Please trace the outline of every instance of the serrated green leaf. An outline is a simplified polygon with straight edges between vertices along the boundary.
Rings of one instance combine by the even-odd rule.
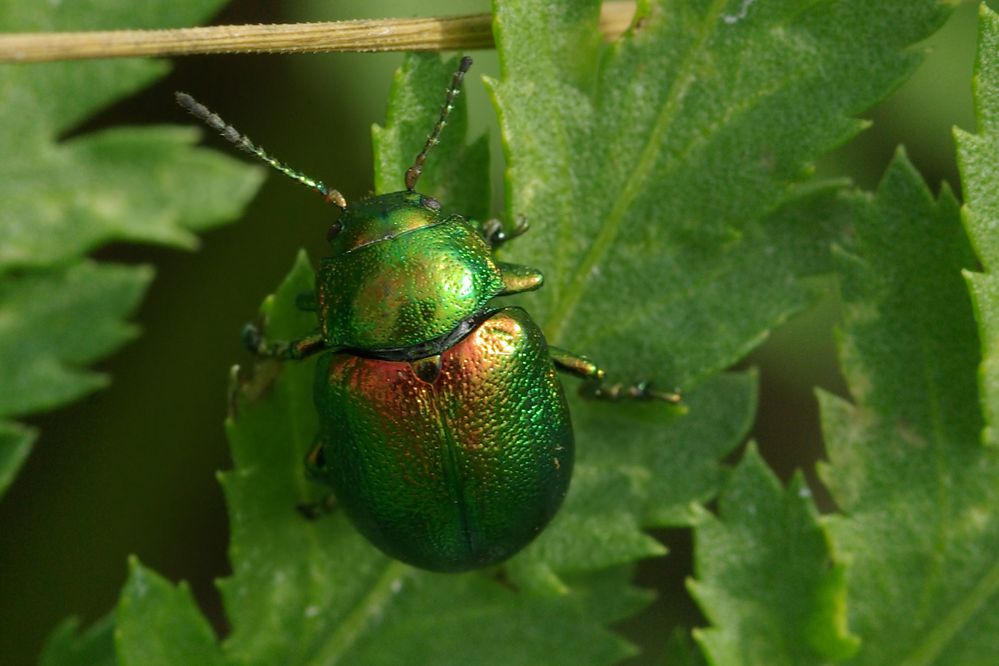
[[[122,321],[133,312],[152,278],[152,269],[99,263],[85,260],[64,269],[33,271],[5,277],[0,283],[0,372],[4,390],[0,391],[0,418],[34,413],[55,407],[78,398],[107,384],[106,375],[85,370],[86,365],[106,355],[135,336],[135,327]],[[35,430],[0,419],[0,493],[7,487],[26,458],[37,435]]]
[[[122,321],[133,312],[153,276],[150,267],[101,264],[86,259],[65,269],[26,273],[16,276],[7,276],[0,284],[0,373],[6,390],[0,393],[0,416],[21,415],[46,410],[73,400],[107,384],[107,377],[84,369],[86,365],[104,356],[134,337],[137,332],[134,326]]]
[[[980,34],[974,81],[975,102],[979,133],[971,134],[955,129],[962,186],[966,198],[962,214],[968,234],[987,273],[974,273],[967,276],[981,333],[983,362],[980,373],[981,399],[986,419],[984,440],[994,446],[999,445],[999,432],[996,425],[999,420],[999,356],[994,351],[999,340],[999,280],[994,273],[999,261],[999,172],[999,59],[995,55],[999,50],[999,18],[983,4],[980,11]]]
[[[115,128],[60,140],[61,136],[98,109],[135,92],[167,72],[162,61],[129,59],[0,67],[0,97],[3,101],[0,143],[13,158],[0,162],[0,238],[0,274],[17,267],[45,267],[68,262],[104,243],[117,240],[138,241],[192,247],[198,242],[191,232],[208,228],[233,219],[258,186],[262,175],[230,157],[206,150],[190,150],[200,133],[193,128]],[[134,3],[115,0],[101,3],[99,12],[82,2],[56,10],[43,3],[13,3],[0,18],[0,29],[11,31],[85,29],[89,24],[109,28],[117,24],[133,28],[191,24],[205,18],[221,4],[218,0],[163,3],[136,8]]]
[[[193,127],[114,128],[74,135],[75,128],[98,110],[129,95],[167,72],[163,60],[113,60],[0,66],[0,146],[7,158],[0,162],[0,357],[0,417],[28,414],[56,407],[108,384],[108,377],[85,370],[85,366],[109,354],[136,334],[125,322],[141,298],[153,274],[148,267],[102,266],[84,258],[85,254],[110,241],[150,242],[191,248],[198,242],[193,234],[233,219],[255,190],[262,177],[261,171],[211,151],[192,148],[200,133]],[[96,3],[7,3],[0,7],[0,31],[69,30],[179,26],[202,20],[221,5],[220,0],[141,4],[118,0]],[[29,438],[20,435],[12,444],[6,435],[0,443],[0,493],[27,452]]]
[[[0,421],[0,495],[10,484],[26,459],[37,436],[37,430],[18,424],[4,421]]]
[[[843,513],[828,519],[836,559],[847,564],[849,627],[863,642],[854,664],[987,664],[999,653],[999,516],[999,450],[980,445],[982,421],[977,398],[978,336],[961,270],[975,265],[953,195],[944,187],[936,200],[902,154],[890,166],[875,196],[856,200],[856,245],[839,257],[845,323],[841,336],[841,364],[856,405],[823,393],[819,398],[830,463],[821,472]]]
[[[116,666],[117,662],[114,650],[114,614],[109,614],[84,631],[80,631],[80,621],[76,618],[69,618],[58,625],[49,636],[39,662],[41,666]]]
[[[187,585],[183,583],[175,586],[145,568],[133,557],[130,562],[129,577],[120,597],[115,616],[115,644],[118,663],[122,666],[174,666],[181,664],[188,666],[215,666],[224,663],[213,630],[198,609]]]
[[[858,641],[847,634],[843,566],[830,563],[830,548],[803,479],[797,475],[785,491],[753,447],[749,448],[720,497],[718,517],[706,513],[695,529],[696,579],[687,584],[713,626],[694,633],[712,663],[729,665],[746,664],[784,665],[833,663],[856,652]]]
[[[963,211],[966,226],[979,258],[986,269],[994,269],[999,261],[999,191],[996,187],[997,162],[999,162],[999,61],[994,57],[999,50],[999,29],[995,13],[982,3],[979,14],[980,26],[978,41],[978,51],[973,82],[976,115],[979,133],[971,134],[955,128],[962,187],[967,205]]]
[[[796,266],[780,253],[770,215],[785,203],[816,157],[856,133],[862,124],[849,116],[887,94],[918,63],[919,55],[904,49],[930,33],[948,14],[938,1],[848,0],[801,3],[793,0],[688,2],[665,0],[639,2],[633,29],[612,45],[603,46],[597,24],[599,1],[563,0],[538,11],[535,2],[495,2],[496,30],[503,79],[491,84],[507,146],[507,216],[527,215],[533,230],[510,252],[546,273],[546,287],[531,297],[529,308],[554,343],[601,358],[615,372],[629,378],[656,368],[656,376],[686,387],[732,364],[760,340],[767,330],[812,300]],[[810,224],[803,231],[817,242],[829,242],[829,228]]]
[[[686,631],[678,629],[671,636],[666,646],[664,659],[662,663],[666,666],[706,666],[706,662],[702,654]]]
[[[444,92],[458,66],[458,57],[443,63],[437,54],[416,54],[406,59],[402,67],[395,74],[385,127],[374,125],[372,130],[375,159],[375,191],[379,194],[403,190],[405,173],[425,143],[437,119],[444,101]],[[489,152],[488,137],[483,135],[468,146],[465,142],[467,127],[467,107],[464,94],[459,94],[438,144],[431,150],[416,190],[436,197],[445,207],[445,211],[457,213],[471,219],[484,220],[488,214],[490,195]],[[466,80],[465,87],[473,82]]]

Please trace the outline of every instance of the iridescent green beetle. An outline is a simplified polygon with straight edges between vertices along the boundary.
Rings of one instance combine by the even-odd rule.
[[[439,201],[414,191],[428,152],[438,139],[472,59],[465,57],[452,80],[438,121],[405,178],[406,190],[347,204],[342,194],[278,162],[188,95],[177,93],[178,102],[232,143],[320,193],[342,213],[329,230],[330,255],[321,261],[314,292],[301,297],[299,307],[318,312],[319,326],[314,333],[292,342],[268,343],[252,324],[244,332],[244,342],[257,355],[296,360],[319,353],[314,394],[320,425],[317,443],[305,462],[312,477],[331,486],[336,500],[362,534],[388,555],[425,569],[455,573],[505,561],[536,537],[553,517],[567,493],[574,460],[574,441],[568,406],[555,370],[565,370],[585,379],[583,390],[588,397],[678,400],[677,394],[655,392],[647,385],[602,387],[603,371],[584,358],[548,345],[540,329],[521,307],[492,307],[493,298],[537,289],[543,276],[531,268],[496,261],[493,249],[527,230],[523,221],[509,234],[496,219],[479,225],[458,215],[443,215]]]

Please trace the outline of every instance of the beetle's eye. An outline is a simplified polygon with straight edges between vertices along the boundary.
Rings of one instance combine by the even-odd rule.
[[[334,222],[329,228],[326,235],[327,241],[332,241],[342,230],[342,224],[339,222]]]
[[[421,196],[421,205],[422,205],[433,210],[440,210],[441,206],[440,202],[435,199],[431,197],[425,196]]]

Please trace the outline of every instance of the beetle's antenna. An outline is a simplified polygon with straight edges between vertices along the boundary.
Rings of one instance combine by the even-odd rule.
[[[208,126],[221,134],[221,136],[241,150],[253,155],[273,168],[291,178],[319,192],[327,202],[332,204],[342,210],[346,209],[347,205],[345,198],[339,191],[329,188],[322,182],[311,178],[300,172],[291,168],[268,154],[244,135],[240,134],[235,128],[228,124],[219,116],[211,111],[188,94],[181,92],[174,92],[177,103]]]
[[[445,100],[439,118],[427,140],[422,150],[417,156],[412,165],[407,171],[405,177],[405,183],[408,191],[413,191],[417,181],[422,173],[424,163],[430,149],[438,143],[440,135],[447,122],[448,117],[453,108],[454,101],[460,91],[460,86],[465,74],[472,65],[472,58],[466,55],[461,61],[458,69],[454,74],[446,93]]]

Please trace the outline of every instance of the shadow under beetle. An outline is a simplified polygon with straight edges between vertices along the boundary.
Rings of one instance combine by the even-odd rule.
[[[440,202],[415,190],[426,156],[441,134],[472,59],[465,57],[451,80],[438,121],[405,177],[406,189],[347,204],[342,194],[280,163],[187,94],[177,93],[178,103],[238,147],[315,190],[342,212],[327,233],[331,254],[321,260],[314,292],[301,295],[298,306],[318,313],[319,326],[313,333],[291,342],[268,342],[254,324],[244,329],[244,344],[259,356],[298,360],[320,352],[313,391],[321,429],[305,463],[311,477],[332,487],[335,498],[360,532],[389,556],[428,570],[454,572],[489,566],[506,560],[535,538],[553,517],[567,492],[574,460],[574,441],[568,406],[555,370],[563,370],[583,378],[582,393],[590,398],[679,400],[678,394],[653,391],[647,384],[602,386],[604,372],[585,358],[547,344],[540,329],[520,307],[490,307],[493,298],[540,288],[543,276],[532,268],[496,261],[493,249],[528,229],[523,219],[509,234],[497,219],[478,224],[459,215],[443,215]]]

